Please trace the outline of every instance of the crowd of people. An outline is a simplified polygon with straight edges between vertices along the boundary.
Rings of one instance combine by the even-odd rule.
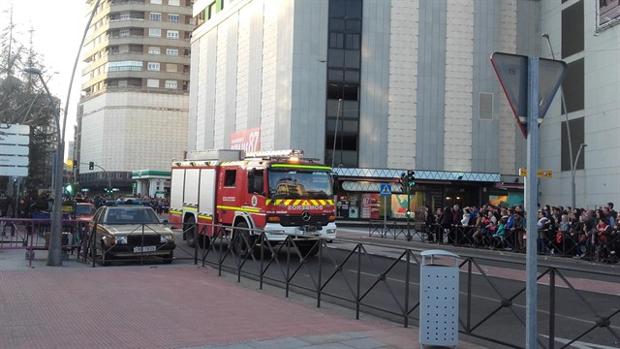
[[[538,252],[613,263],[617,262],[620,251],[620,217],[611,202],[598,209],[569,208],[544,206],[538,210],[537,231],[536,235]],[[427,207],[424,211],[426,235],[429,241],[459,245],[466,245],[496,249],[505,249],[515,251],[524,251],[526,244],[526,218],[524,209],[520,206],[509,208],[486,205],[479,207],[467,207],[461,208],[457,205],[450,207],[439,208],[435,213]]]
[[[151,197],[146,195],[130,196],[106,196],[102,195],[90,196],[82,196],[78,195],[73,199],[77,202],[90,202],[98,208],[104,205],[119,205],[126,204],[150,206],[159,214],[167,213],[169,206],[169,202],[167,198]]]
[[[39,193],[33,192],[21,196],[16,203],[13,198],[3,193],[0,193],[0,217],[23,218],[42,218],[41,213],[51,212],[53,200],[48,192],[43,192]],[[77,202],[86,202],[91,203],[97,207],[105,205],[130,204],[139,204],[152,207],[158,214],[167,213],[169,203],[166,198],[156,198],[143,195],[133,197],[106,195],[89,195],[80,193],[74,196],[64,196],[62,205],[66,205]]]

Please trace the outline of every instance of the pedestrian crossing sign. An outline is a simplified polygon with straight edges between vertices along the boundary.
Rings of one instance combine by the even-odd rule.
[[[380,184],[380,195],[384,196],[388,196],[392,194],[391,192],[391,188],[390,184],[385,183],[381,183],[383,184]]]

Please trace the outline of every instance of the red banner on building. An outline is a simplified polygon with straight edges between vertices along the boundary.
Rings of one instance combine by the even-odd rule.
[[[254,152],[260,150],[260,128],[253,128],[234,132],[230,137],[230,148],[243,150],[247,152]]]

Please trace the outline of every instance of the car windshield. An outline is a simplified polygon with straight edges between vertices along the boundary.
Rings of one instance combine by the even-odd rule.
[[[76,215],[79,216],[86,216],[93,215],[94,213],[94,207],[90,205],[76,205],[75,212]]]
[[[330,173],[325,171],[306,171],[283,169],[281,170],[269,169],[269,193],[271,198],[330,198],[332,195],[332,181]]]
[[[110,207],[107,211],[103,221],[106,224],[156,224],[160,222],[152,208],[148,207]]]

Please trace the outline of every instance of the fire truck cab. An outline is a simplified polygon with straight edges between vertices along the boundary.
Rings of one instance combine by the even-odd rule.
[[[331,168],[320,164],[311,159],[304,159],[302,151],[296,150],[246,153],[240,150],[212,150],[189,153],[188,159],[172,163],[171,193],[169,222],[175,226],[183,228],[188,245],[193,246],[205,236],[212,236],[215,231],[214,226],[224,226],[230,228],[221,230],[231,237],[230,241],[252,241],[263,231],[270,243],[283,242],[289,235],[294,237],[296,245],[305,253],[311,253],[317,239],[334,239],[336,235],[335,206],[332,190],[333,182]],[[233,239],[240,234],[245,234],[244,239]]]

